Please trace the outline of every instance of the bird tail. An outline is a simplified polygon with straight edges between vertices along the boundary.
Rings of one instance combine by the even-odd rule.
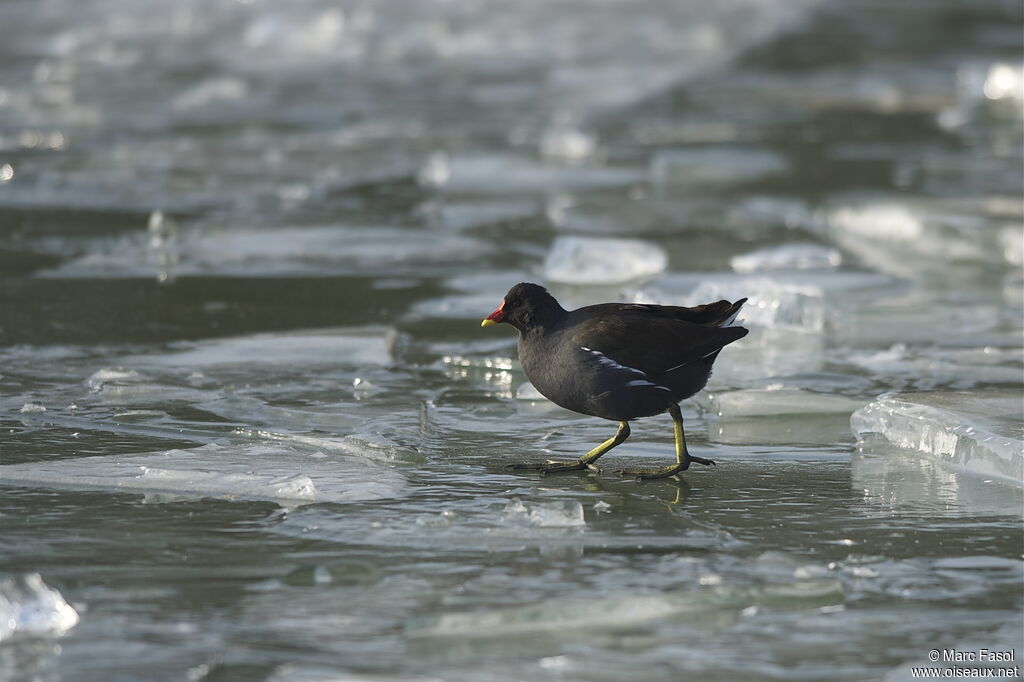
[[[731,306],[726,312],[722,319],[717,325],[719,327],[736,327],[741,326],[741,321],[737,321],[737,318],[741,310],[741,309],[748,299],[746,298],[742,298],[731,305]]]

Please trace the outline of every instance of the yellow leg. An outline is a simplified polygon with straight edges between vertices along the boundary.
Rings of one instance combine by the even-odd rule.
[[[574,461],[563,462],[565,461],[548,460],[542,463],[515,463],[507,465],[506,469],[519,470],[536,470],[544,474],[589,469],[600,473],[600,468],[593,463],[610,450],[623,442],[630,434],[630,428],[627,421],[621,421],[616,434]]]
[[[683,426],[683,422],[680,409],[677,405],[672,405],[667,409],[673,420],[677,462],[673,465],[653,469],[639,468],[627,468],[617,472],[624,476],[628,475],[635,476],[638,481],[662,478],[673,476],[688,469],[693,462],[705,465],[715,465],[714,461],[690,455],[687,448]]]

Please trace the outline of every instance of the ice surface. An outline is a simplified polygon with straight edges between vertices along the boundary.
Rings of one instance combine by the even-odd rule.
[[[0,466],[0,483],[15,485],[48,485],[73,488],[96,488],[123,491],[170,493],[224,499],[260,499],[292,504],[319,502],[349,502],[392,498],[402,495],[407,480],[400,473],[361,457],[299,451],[285,445],[248,444],[209,445],[196,448],[120,456],[101,456]]]
[[[650,174],[655,184],[679,184],[685,186],[701,186],[748,182],[758,180],[768,176],[782,174],[788,170],[789,165],[783,156],[761,148],[720,147],[716,146],[657,151],[651,161]]]
[[[543,265],[544,277],[553,282],[579,285],[617,283],[653,276],[663,271],[667,265],[667,255],[661,247],[655,244],[638,240],[582,237],[557,237]]]
[[[545,157],[568,162],[579,162],[593,155],[597,147],[597,141],[594,136],[568,124],[556,123],[545,130],[541,137],[540,146],[540,152]]]
[[[842,263],[842,257],[838,250],[823,245],[808,243],[795,243],[773,247],[769,247],[733,257],[729,263],[735,271],[745,273],[758,271],[827,269],[836,267]]]
[[[330,226],[268,228],[232,228],[179,230],[176,239],[176,261],[173,268],[174,276],[330,276],[361,274],[378,275],[383,269],[395,274],[408,273],[440,274],[449,271],[450,265],[475,261],[491,250],[484,242],[471,237],[434,230],[403,229],[390,227],[355,227],[336,225]],[[164,265],[151,263],[149,236],[140,234],[120,238],[78,259],[38,273],[42,277],[70,278],[87,277],[106,278],[155,276],[165,269]]]
[[[524,382],[517,387],[515,396],[517,400],[536,401],[546,401],[547,399],[529,382]]]
[[[210,366],[248,364],[253,366],[272,365],[306,366],[324,364],[349,366],[386,365],[391,361],[391,348],[394,338],[394,331],[386,328],[336,328],[282,333],[270,333],[195,342],[182,342],[172,345],[176,350],[161,355],[151,354],[126,358],[127,364],[203,368]]]
[[[983,347],[979,348],[915,347],[901,343],[884,350],[856,352],[850,354],[846,360],[869,371],[873,374],[901,380],[920,389],[941,387],[952,388],[967,388],[982,384],[1024,384],[1024,369],[1021,365],[1024,350],[1016,348]]]
[[[864,401],[833,394],[819,393],[796,389],[751,388],[742,390],[715,392],[710,390],[707,395],[709,406],[714,413],[723,418],[766,417],[785,415],[811,415],[850,414],[864,405]]]
[[[924,509],[937,516],[955,516],[980,514],[1008,516],[1020,515],[1024,506],[1024,499],[1021,488],[1001,483],[994,479],[979,477],[948,468],[929,455],[898,448],[881,436],[868,435],[857,444],[857,449],[851,459],[851,486],[870,500],[886,507]]]
[[[57,590],[46,585],[38,573],[28,574],[0,579],[0,644],[13,637],[28,636],[59,636],[75,626],[79,621],[78,613],[62,596]]]
[[[1004,249],[999,242],[1001,225],[966,207],[935,201],[875,201],[838,205],[829,212],[826,231],[837,244],[880,270],[901,276],[913,276],[923,271],[947,267],[952,263],[987,263],[1003,259]]]
[[[528,505],[524,503],[518,498],[513,498],[506,506],[503,513],[504,519],[508,522],[518,525],[530,525],[540,527],[585,527],[584,512],[581,502],[574,500],[559,502],[532,503]]]
[[[615,167],[576,165],[567,166],[542,164],[523,157],[494,155],[481,156],[456,156],[448,161],[447,174],[443,186],[444,190],[455,193],[506,194],[524,194],[545,193],[555,190],[595,190],[626,186],[643,181],[644,173],[639,169]]]
[[[783,584],[769,584],[747,587],[719,585],[702,589],[686,589],[653,594],[632,594],[620,596],[600,596],[585,601],[577,600],[555,599],[532,605],[473,612],[451,612],[409,624],[408,633],[411,637],[466,637],[481,638],[517,635],[624,628],[671,617],[703,618],[720,613],[735,613],[752,606],[771,608],[810,608],[843,602],[842,588],[837,580],[817,579]]]
[[[955,470],[1019,486],[1024,485],[1024,423],[1020,391],[989,390],[970,392],[945,392],[884,394],[851,416],[851,425],[854,435],[863,440],[871,434],[879,434],[896,448],[915,451]]]
[[[132,383],[140,381],[145,378],[138,371],[117,367],[112,368],[105,368],[98,370],[88,377],[85,382],[86,386],[93,392],[98,392],[107,384],[114,383],[118,384],[126,382]]]

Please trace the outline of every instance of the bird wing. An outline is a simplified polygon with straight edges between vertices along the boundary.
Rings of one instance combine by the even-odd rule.
[[[654,314],[645,306],[619,308],[614,316],[595,316],[581,322],[572,339],[576,345],[591,352],[596,351],[612,361],[624,367],[641,371],[649,377],[656,377],[716,353],[726,345],[746,335],[748,331],[742,327],[728,327],[706,326],[669,316]],[[721,316],[725,309],[716,312]]]

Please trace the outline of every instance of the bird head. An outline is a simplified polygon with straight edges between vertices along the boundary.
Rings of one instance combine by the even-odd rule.
[[[495,310],[482,321],[481,326],[485,327],[498,323],[508,323],[521,332],[526,332],[537,326],[542,326],[566,312],[544,287],[531,283],[519,283],[512,287]]]

